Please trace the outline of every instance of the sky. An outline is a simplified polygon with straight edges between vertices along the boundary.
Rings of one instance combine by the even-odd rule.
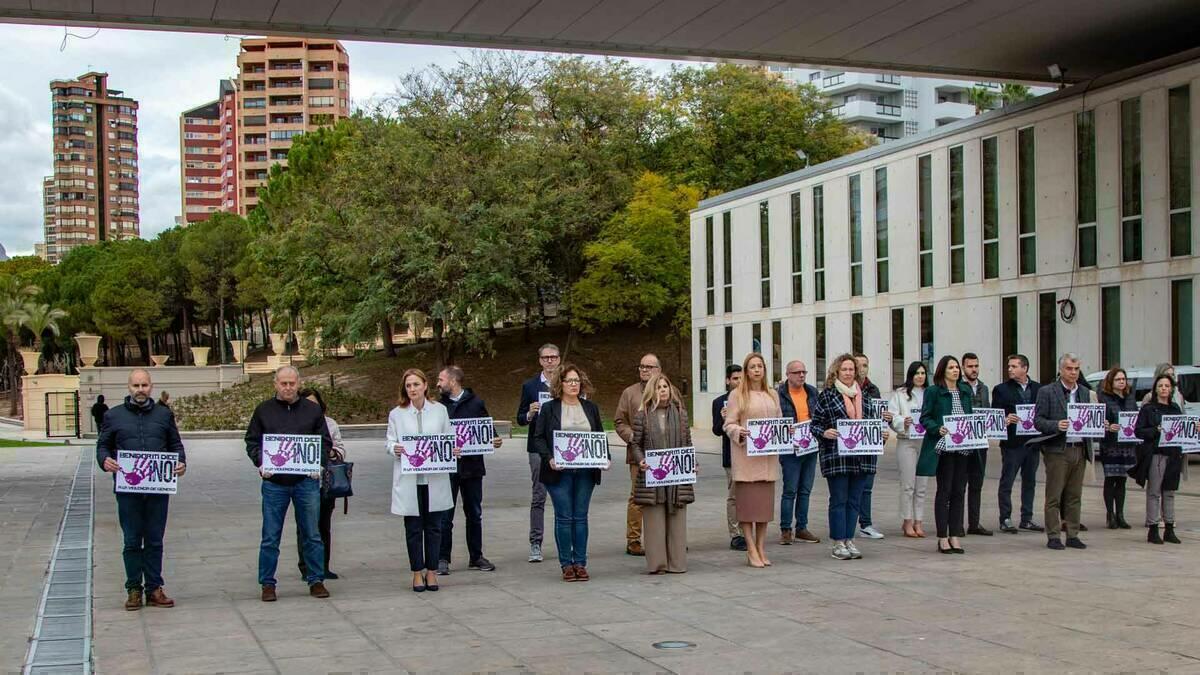
[[[143,238],[152,238],[159,232],[172,226],[181,209],[178,117],[181,112],[217,98],[219,79],[236,77],[236,57],[241,36],[71,27],[64,47],[64,27],[0,24],[0,61],[10,65],[0,83],[0,156],[4,162],[0,176],[0,242],[10,255],[29,255],[43,236],[41,181],[52,169],[52,141],[49,82],[54,79],[71,79],[92,70],[109,73],[109,87],[120,90],[139,102],[140,227]],[[367,103],[371,98],[392,93],[400,75],[432,65],[451,66],[470,51],[460,48],[344,41],[350,60],[352,105]],[[631,59],[658,72],[670,67],[668,61]]]

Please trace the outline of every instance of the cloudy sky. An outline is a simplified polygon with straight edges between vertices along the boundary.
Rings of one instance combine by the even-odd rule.
[[[10,65],[0,83],[0,156],[5,161],[0,178],[0,242],[11,255],[32,253],[34,243],[42,239],[41,179],[52,171],[52,150],[49,83],[52,79],[70,79],[91,70],[109,72],[109,86],[139,101],[140,202],[142,236],[149,238],[172,225],[180,210],[178,113],[216,98],[220,78],[235,77],[239,36],[84,28],[74,27],[63,48],[64,28],[56,27],[0,24],[0,61]],[[399,75],[431,64],[452,65],[465,53],[462,49],[426,46],[345,42],[351,64],[351,92],[354,103],[364,103],[374,96],[392,92]],[[657,70],[666,70],[667,61],[638,61]]]

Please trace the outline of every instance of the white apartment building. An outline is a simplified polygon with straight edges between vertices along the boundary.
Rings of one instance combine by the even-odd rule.
[[[810,382],[823,387],[828,360],[842,352],[862,351],[872,358],[872,378],[885,391],[902,380],[908,362],[973,351],[980,355],[983,379],[991,386],[1002,378],[1004,355],[1027,354],[1034,379],[1052,379],[1058,353],[1078,352],[1087,372],[1112,365],[1151,366],[1159,362],[1197,363],[1200,346],[1194,290],[1200,281],[1200,228],[1193,226],[1193,205],[1200,197],[1200,60],[1118,73],[1078,86],[705,200],[691,214],[693,393],[699,411],[723,391],[723,369],[756,349],[764,354],[772,381],[782,380],[785,361],[798,358],[807,362]]]
[[[885,73],[867,73],[779,66],[770,66],[767,70],[794,84],[811,84],[834,103],[833,111],[848,123],[885,142],[906,138],[947,124],[976,116],[975,106],[969,102],[967,92],[974,86],[984,87],[999,95],[1000,83],[908,76]],[[1036,96],[1053,91],[1051,87],[1031,87],[1031,93]]]

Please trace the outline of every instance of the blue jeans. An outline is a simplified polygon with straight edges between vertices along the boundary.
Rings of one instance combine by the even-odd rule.
[[[781,501],[780,524],[781,530],[792,530],[793,517],[798,531],[807,529],[810,498],[819,458],[817,452],[802,456],[790,455],[779,455],[783,484]]]
[[[865,474],[865,485],[859,503],[859,524],[861,528],[866,528],[872,525],[872,496],[875,474]]]
[[[119,521],[123,532],[123,560],[126,573],[126,590],[144,590],[148,594],[163,585],[162,573],[163,541],[168,513],[169,495],[118,493],[116,497]]]
[[[320,505],[320,481],[306,478],[294,486],[277,484],[263,479],[261,484],[262,506],[262,531],[258,565],[259,584],[275,586],[277,582],[275,576],[279,555],[279,548],[289,504],[295,503],[295,519],[303,549],[303,559],[307,569],[306,581],[310,585],[324,581],[324,548],[318,528]]]
[[[557,483],[545,485],[554,506],[554,533],[560,566],[576,565],[587,566],[588,520],[588,511],[595,484],[590,471],[568,469],[560,473]]]
[[[853,539],[856,530],[855,526],[859,518],[861,498],[869,477],[875,474],[844,474],[827,477],[829,493],[829,505],[828,509],[830,538],[836,542]]]

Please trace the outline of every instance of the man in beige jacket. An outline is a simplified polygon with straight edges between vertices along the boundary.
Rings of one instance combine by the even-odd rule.
[[[646,382],[653,376],[661,371],[661,363],[656,355],[649,353],[642,356],[638,365],[639,381],[626,388],[621,395],[614,419],[615,428],[618,435],[627,444],[626,461],[630,471],[631,482],[627,508],[626,538],[627,542],[626,554],[637,556],[646,555],[641,541],[642,521],[641,508],[633,501],[633,493],[638,473],[638,465],[629,449],[633,436],[632,422],[641,405],[641,401]]]

